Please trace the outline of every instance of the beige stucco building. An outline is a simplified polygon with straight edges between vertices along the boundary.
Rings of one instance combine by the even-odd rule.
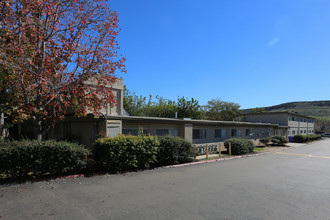
[[[266,113],[247,114],[242,117],[242,121],[245,121],[259,123],[270,123],[288,127],[287,135],[289,136],[293,136],[299,134],[304,134],[302,135],[311,134],[315,134],[314,127],[315,118],[310,117],[291,112],[264,112]]]
[[[68,117],[57,125],[50,133],[49,136],[57,139],[72,139],[91,147],[93,143],[100,135],[105,136],[113,137],[119,134],[128,134],[137,135],[139,128],[146,134],[161,136],[164,135],[179,136],[195,144],[222,142],[227,139],[234,137],[239,137],[251,139],[257,139],[274,135],[278,135],[287,136],[288,125],[282,125],[277,122],[267,122],[253,121],[249,122],[198,120],[192,119],[145,117],[130,116],[123,107],[123,80],[119,79],[112,86],[113,93],[117,101],[117,105],[113,106],[109,105],[101,110],[101,116],[97,117],[91,114],[84,118],[80,118]]]

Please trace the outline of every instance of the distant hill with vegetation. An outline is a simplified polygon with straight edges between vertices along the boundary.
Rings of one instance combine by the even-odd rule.
[[[275,112],[273,111],[281,111],[296,112],[299,114],[318,118],[323,117],[330,118],[330,101],[306,101],[302,102],[293,102],[285,103],[268,107],[263,108],[267,111]]]

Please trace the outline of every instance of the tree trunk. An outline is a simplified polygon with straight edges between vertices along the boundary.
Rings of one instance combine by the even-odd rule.
[[[34,139],[38,140],[42,140],[42,120],[40,115],[37,115],[34,120]]]
[[[3,113],[2,109],[0,109],[0,136],[1,134],[0,138],[3,139],[5,137],[5,133],[4,120],[4,111]]]

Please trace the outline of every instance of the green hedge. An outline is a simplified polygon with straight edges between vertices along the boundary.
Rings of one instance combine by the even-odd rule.
[[[141,169],[148,168],[157,162],[156,158],[158,151],[159,142],[157,138],[152,136],[131,136],[119,135],[119,136],[111,138],[108,137],[99,139],[95,142],[93,152],[94,159],[96,163],[102,170],[113,171],[120,171],[136,169]]]
[[[271,141],[271,138],[269,137],[264,137],[266,138],[262,138],[258,141],[266,145]]]
[[[270,139],[270,140],[272,143],[272,145],[284,146],[287,142],[288,144],[288,141],[285,137],[277,135],[276,136],[272,136]]]
[[[246,154],[252,152],[253,152],[255,146],[254,146],[253,142],[247,139],[239,138],[231,138],[233,139],[229,139],[224,142],[225,147],[228,149],[229,145],[230,142],[231,144],[231,154],[234,155]]]
[[[157,166],[183,163],[192,161],[193,154],[192,149],[192,144],[184,139],[179,137],[165,136],[159,137],[159,139],[160,144],[158,153],[157,158]]]
[[[304,143],[310,141],[316,140],[321,138],[323,136],[316,134],[309,134],[307,135],[295,135],[293,138],[293,142],[298,143]]]
[[[2,141],[0,143],[0,174],[5,175],[8,177],[32,176],[53,175],[76,172],[78,172],[85,168],[87,163],[87,156],[89,155],[89,151],[84,146],[73,143],[63,142],[65,141],[58,142],[50,140],[46,141],[25,140],[21,141]]]

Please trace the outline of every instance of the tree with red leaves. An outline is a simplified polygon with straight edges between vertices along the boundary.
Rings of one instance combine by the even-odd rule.
[[[5,72],[10,72],[11,76],[6,83],[7,91],[13,92],[16,102],[11,107],[18,119],[24,120],[28,118],[34,120],[34,138],[41,140],[43,131],[42,126],[43,121],[50,120],[54,123],[65,116],[68,109],[73,110],[77,116],[85,115],[89,112],[98,114],[102,107],[109,103],[115,103],[115,99],[111,91],[111,85],[116,79],[115,74],[119,71],[126,72],[124,63],[126,59],[117,53],[119,49],[116,39],[119,32],[117,12],[110,10],[106,0],[2,0],[0,4],[0,65]]]

